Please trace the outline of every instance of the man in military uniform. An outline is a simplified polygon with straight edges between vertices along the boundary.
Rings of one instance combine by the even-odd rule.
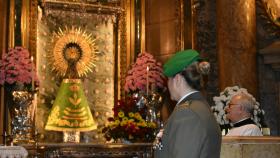
[[[155,157],[158,158],[220,158],[221,138],[221,134],[220,129],[213,115],[207,102],[199,91],[201,88],[200,81],[201,83],[201,74],[204,69],[199,63],[199,54],[194,50],[185,50],[176,53],[172,58],[168,60],[164,66],[164,73],[168,78],[168,88],[170,93],[171,99],[177,101],[176,107],[169,118],[165,126],[161,140],[161,146],[155,150]]]

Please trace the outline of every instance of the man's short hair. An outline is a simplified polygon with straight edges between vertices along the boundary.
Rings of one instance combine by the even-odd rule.
[[[240,96],[240,104],[246,112],[251,114],[252,115],[253,115],[254,109],[254,102],[252,98],[252,97],[245,93],[241,92],[233,96],[238,96],[236,95]]]

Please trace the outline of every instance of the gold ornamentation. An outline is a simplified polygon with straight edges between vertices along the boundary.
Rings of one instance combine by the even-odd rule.
[[[50,53],[49,59],[53,66],[52,70],[58,73],[58,75],[63,76],[68,75],[69,71],[75,71],[79,77],[85,76],[86,74],[90,72],[95,65],[94,64],[96,51],[95,42],[91,34],[88,33],[80,28],[76,28],[72,27],[70,30],[67,26],[63,31],[60,27],[59,31],[53,34],[53,49]]]
[[[54,108],[49,116],[48,121],[49,119],[49,124],[57,124],[59,121],[58,117],[59,119],[59,109],[60,111],[59,106],[57,106],[55,107]]]
[[[78,114],[74,113],[70,113],[70,112],[66,110],[62,111],[65,113],[63,114],[70,116],[70,115],[75,117],[82,116],[86,115],[86,111],[80,112],[82,113],[76,113]]]
[[[81,83],[81,80],[79,79],[64,79],[64,81],[62,82],[67,83],[78,83],[76,84]]]
[[[68,107],[66,108],[65,109],[70,112],[75,112],[73,113],[78,112],[76,113],[84,111],[86,109],[84,107],[77,109],[72,109]]]
[[[264,7],[268,16],[273,23],[279,27],[280,27],[280,11],[278,11],[280,8],[278,8],[280,4],[280,3],[275,0],[275,1],[266,0],[262,0]]]
[[[71,103],[76,106],[80,104],[81,102],[81,98],[78,98],[77,93],[75,93],[74,92],[73,97],[70,97],[68,98],[70,102]]]
[[[63,116],[64,119],[71,120],[88,120],[88,116],[79,117],[69,116]]]
[[[37,55],[37,51],[36,53],[37,47],[37,34],[38,14],[42,13],[42,8],[41,10],[39,6],[38,8],[38,1],[36,0],[31,0],[30,3],[30,8],[29,27],[30,32],[25,33],[28,35],[29,35],[29,50],[32,55],[36,57]],[[23,4],[26,5],[28,4]]]
[[[266,32],[267,36],[271,37],[275,37],[280,36],[280,11],[278,8],[279,13],[278,14],[278,18],[274,16],[277,16],[273,10],[279,6],[273,3],[278,2],[277,0],[276,1],[272,0],[256,0],[257,7],[260,8],[258,12],[257,11],[258,15],[256,16],[260,18],[260,22]],[[271,15],[271,13],[273,14],[275,15]]]
[[[126,18],[128,18],[130,14],[128,13],[125,17],[127,10],[129,10],[130,5],[126,5],[132,3],[128,1],[120,1],[115,5],[111,5],[115,8],[107,7],[107,6],[100,8],[99,4],[95,6],[80,2],[78,3],[82,5],[77,6],[76,3],[71,3],[65,2],[61,3],[57,1],[43,1],[43,5],[38,5],[38,1],[29,1],[32,5],[30,9],[31,12],[30,17],[30,39],[29,37],[30,44],[29,44],[31,52],[36,56],[36,50],[40,50],[40,57],[43,57],[44,60],[38,60],[38,65],[43,64],[42,61],[45,62],[45,53],[43,56],[41,50],[46,50],[53,49],[54,45],[49,44],[42,40],[37,40],[42,38],[36,38],[38,32],[38,37],[42,36],[47,38],[45,39],[51,39],[48,37],[51,36],[48,31],[52,31],[53,27],[47,30],[43,30],[45,29],[41,26],[45,26],[44,18],[48,20],[49,15],[53,15],[53,11],[57,11],[61,13],[65,8],[69,9],[68,11],[76,9],[75,11],[80,9],[80,6],[85,7],[87,11],[91,13],[94,11],[102,9],[102,11],[97,13],[103,16],[107,14],[108,12],[115,16],[116,20],[114,20],[114,28],[119,29],[115,32],[117,32],[116,37],[118,41],[116,46],[117,50],[114,53],[116,54],[116,58],[119,58],[118,63],[119,67],[116,67],[118,73],[119,74],[115,76],[115,80],[117,80],[117,77],[121,75],[125,75],[126,69],[128,65],[127,60],[127,53],[131,52],[126,50],[129,45],[127,43],[128,41],[126,35],[130,29],[130,25],[126,25]],[[119,90],[113,95],[119,98],[122,87],[119,82],[115,87]],[[55,81],[57,79],[54,77],[52,77],[51,81]],[[45,107],[45,104],[40,104],[39,107]],[[46,14],[42,14],[41,10],[45,11]],[[50,40],[49,41],[49,43],[55,43]],[[42,115],[37,115],[40,117],[45,117]],[[126,7],[126,9],[123,8],[124,4]],[[39,124],[38,128],[42,128]],[[61,24],[66,24],[61,21]],[[36,49],[37,45],[39,49]],[[49,54],[47,56],[49,59]]]
[[[189,108],[191,104],[191,101],[188,101],[175,107],[174,111],[183,110]]]
[[[9,42],[8,44],[9,48],[13,48],[15,45],[15,28],[14,30],[15,26],[14,28],[15,24],[15,18],[12,18],[16,16],[15,15],[15,0],[9,0],[11,1],[7,4],[11,5],[8,7],[10,7],[9,10],[10,10],[9,12],[9,16],[10,17],[9,20],[9,28],[13,28],[14,29],[9,29],[9,36],[8,40]]]
[[[71,85],[73,86],[69,86],[70,91],[74,92],[78,92],[80,89],[79,85]]]
[[[69,100],[72,104],[76,106],[80,104],[81,100],[81,98],[76,99],[72,98],[69,98]]]
[[[92,125],[95,123],[87,117],[89,116],[85,116],[86,112],[86,110],[84,107],[79,109],[72,109],[67,107],[63,112],[63,113],[67,115],[64,115],[63,118],[59,118],[60,110],[58,106],[56,106],[53,110],[51,114],[49,116],[49,120],[48,124],[56,124],[60,126],[61,127],[56,127],[51,125],[47,125],[46,127],[49,131],[50,130],[71,131],[71,129],[63,128],[63,126],[67,126],[72,128],[76,128],[79,127],[79,131],[87,131],[90,129],[92,130],[96,128],[96,126],[92,126]],[[73,122],[72,122],[69,120],[77,120]],[[87,126],[91,126],[90,128]]]

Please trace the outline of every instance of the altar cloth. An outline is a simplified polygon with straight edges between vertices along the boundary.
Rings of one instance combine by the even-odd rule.
[[[28,154],[27,150],[24,147],[20,146],[0,146],[0,158],[27,158]]]

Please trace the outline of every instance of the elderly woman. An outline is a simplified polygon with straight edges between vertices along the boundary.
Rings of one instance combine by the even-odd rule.
[[[191,50],[187,50],[178,52],[170,59],[167,62],[164,66],[164,75],[168,77],[168,87],[171,99],[177,102],[175,108],[164,127],[161,144],[161,148],[155,151],[155,157],[158,158],[220,158],[221,136],[220,129],[213,115],[207,102],[199,91],[201,87],[200,83],[201,79],[201,69],[199,69],[199,55],[197,51],[189,49]]]

